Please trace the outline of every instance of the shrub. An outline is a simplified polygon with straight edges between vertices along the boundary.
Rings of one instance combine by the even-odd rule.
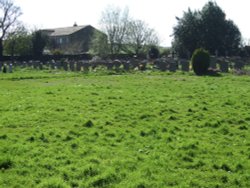
[[[209,52],[201,48],[200,49],[196,49],[193,54],[191,60],[193,69],[196,75],[204,75],[208,73],[208,70],[210,62],[210,57]]]
[[[52,54],[55,55],[63,55],[63,51],[59,50],[60,49],[56,49],[52,51]]]

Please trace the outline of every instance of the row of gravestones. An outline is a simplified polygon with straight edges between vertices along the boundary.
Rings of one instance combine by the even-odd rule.
[[[4,73],[8,73],[6,72],[12,73],[13,68],[13,64],[12,63],[6,64],[2,64],[2,62],[0,62],[0,73],[3,72]]]
[[[49,67],[51,69],[62,69],[66,71],[87,71],[92,70],[100,66],[106,67],[109,71],[114,69],[117,70],[122,68],[127,71],[136,69],[139,70],[145,70],[149,67],[146,65],[152,65],[152,67],[158,69],[162,71],[168,71],[174,72],[179,69],[182,71],[186,72],[190,71],[190,61],[186,59],[162,58],[161,59],[157,59],[153,61],[148,61],[146,60],[140,61],[136,59],[132,59],[128,61],[119,61],[121,60],[107,61],[102,60],[96,61],[54,61],[54,60],[47,62],[34,61],[22,62],[4,63],[0,62],[0,68],[1,72],[12,72],[13,67],[19,66],[23,68],[28,67],[42,70],[46,67]],[[234,69],[242,69],[244,66],[244,62],[240,59],[218,58],[212,57],[210,63],[210,68],[214,69],[218,69],[222,72],[228,72],[229,68]]]

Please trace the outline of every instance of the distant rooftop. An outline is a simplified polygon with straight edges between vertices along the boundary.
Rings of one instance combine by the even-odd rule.
[[[50,35],[51,36],[63,36],[72,34],[90,25],[84,25],[82,26],[76,26],[68,27],[60,28],[50,29],[46,29],[46,31],[52,31]]]

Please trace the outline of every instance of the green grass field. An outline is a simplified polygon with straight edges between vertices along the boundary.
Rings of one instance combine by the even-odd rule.
[[[72,187],[122,187],[126,188],[163,187],[226,187],[250,187],[250,77],[226,74],[221,77],[198,77],[191,74],[150,72],[113,75],[92,73],[88,74],[79,73],[51,72],[20,71],[12,74],[0,74],[0,188],[25,187],[57,188]]]

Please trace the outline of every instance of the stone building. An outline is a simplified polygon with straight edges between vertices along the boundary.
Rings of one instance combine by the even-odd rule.
[[[86,25],[80,26],[74,24],[74,26],[61,28],[49,29],[42,30],[43,34],[47,35],[49,39],[49,44],[48,46],[49,50],[58,50],[64,53],[65,54],[76,54],[85,53],[89,51],[92,39],[93,39],[95,32],[102,33],[100,34],[106,35],[90,25]]]

